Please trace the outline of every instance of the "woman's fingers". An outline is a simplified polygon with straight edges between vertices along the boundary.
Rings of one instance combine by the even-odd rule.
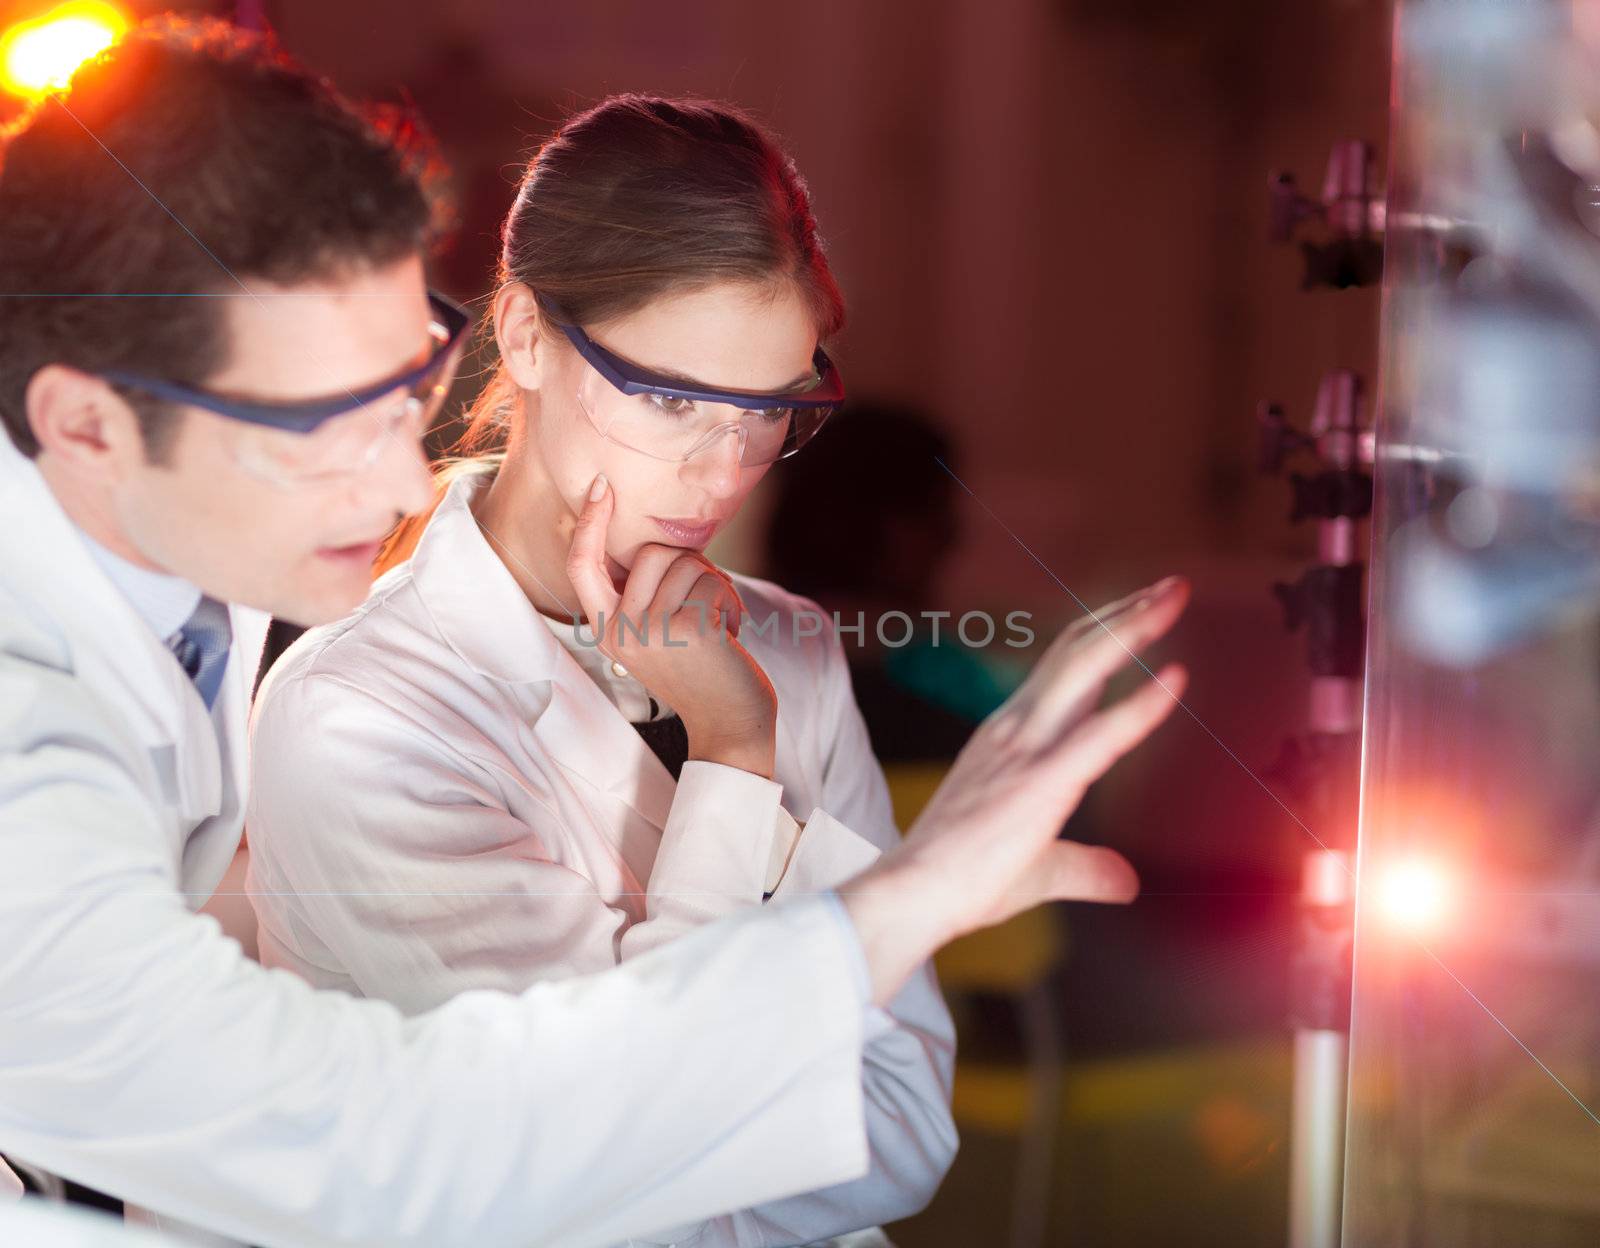
[[[729,576],[700,553],[669,547],[659,547],[674,556],[659,578],[653,597],[646,608],[650,621],[667,620],[689,605],[695,617],[690,627],[707,632],[714,628],[735,633],[743,604]],[[621,607],[625,612],[635,599],[631,582],[639,567],[637,560]],[[680,628],[676,634],[681,637],[685,630]]]
[[[1091,716],[1067,734],[1060,745],[1058,757],[1063,765],[1062,776],[1072,790],[1080,791],[1108,771],[1113,764],[1147,738],[1175,709],[1187,685],[1187,671],[1181,664],[1170,664],[1156,672],[1154,678],[1114,705]]]
[[[737,639],[739,617],[742,611],[742,602],[728,578],[713,568],[697,579],[691,588],[684,605],[694,608],[696,615],[696,627],[704,626],[708,633],[715,629],[713,636],[727,635]]]
[[[585,614],[594,628],[603,613],[607,619],[615,614],[619,598],[606,569],[606,537],[614,503],[614,495],[604,475],[600,474],[596,478],[583,508],[579,515],[567,559],[567,574]]]
[[[673,629],[674,637],[683,638],[692,631],[709,635],[720,632],[721,613],[734,600],[731,589],[725,577],[700,556],[683,553],[662,578],[660,586],[649,610],[652,619],[671,619],[688,606],[689,622]]]
[[[1118,851],[1102,846],[1092,846],[1070,841],[1056,841],[1046,846],[1041,863],[1046,897],[1057,900],[1072,900],[1111,903],[1128,903],[1137,896],[1139,889],[1138,876],[1131,864]]]
[[[719,626],[727,632],[730,637],[737,639],[745,612],[745,604],[731,578],[724,570],[707,560],[705,566],[708,574],[720,582],[721,590],[712,596],[713,587],[707,584],[704,594],[692,590],[691,597],[703,598],[707,604],[708,618],[714,617]]]
[[[1026,692],[1020,729],[1025,738],[1048,741],[1091,708],[1111,676],[1171,629],[1188,603],[1189,585],[1179,577],[1153,587],[1113,614],[1102,613],[1093,631],[1064,646],[1059,638],[1018,693]]]
[[[649,606],[652,618],[668,618],[681,608],[695,585],[700,579],[708,574],[708,566],[695,556],[681,553],[660,579],[659,585]]]
[[[1068,679],[1082,652],[1094,638],[1104,638],[1107,631],[1114,633],[1118,623],[1126,616],[1140,611],[1154,598],[1167,591],[1173,578],[1167,578],[1077,619],[1062,629],[1050,643],[1010,701],[1021,711],[1025,705],[1036,703],[1046,692]]]
[[[683,549],[656,543],[648,543],[639,547],[632,560],[617,610],[621,618],[625,619],[631,632],[644,636],[659,619],[654,605],[665,577],[687,555]]]
[[[998,923],[1046,901],[1080,901],[1111,904],[1125,904],[1134,900],[1140,890],[1137,873],[1125,857],[1113,849],[1063,840],[1052,840],[1041,849],[1015,887],[995,899],[995,903],[982,921],[984,926]]]
[[[1063,630],[1062,637],[1066,639],[1068,646],[1097,632],[1104,626],[1110,626],[1121,617],[1171,588],[1176,578],[1166,577],[1159,581],[1146,586],[1114,602],[1091,611],[1074,621]]]
[[[725,584],[732,603],[725,613],[724,623],[730,635],[737,640],[746,612],[746,608],[742,596],[727,573],[713,565],[713,569]]]

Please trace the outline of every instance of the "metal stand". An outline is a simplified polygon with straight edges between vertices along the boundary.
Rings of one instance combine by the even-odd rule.
[[[1294,1077],[1292,1110],[1290,1216],[1289,1244],[1294,1248],[1339,1248],[1349,1029],[1352,890],[1350,856],[1336,849],[1309,853],[1304,863],[1300,941],[1294,975]]]
[[[1364,418],[1361,380],[1347,369],[1324,377],[1309,434],[1293,431],[1279,408],[1267,404],[1260,410],[1262,471],[1278,473],[1291,452],[1314,453],[1320,468],[1315,475],[1292,474],[1293,521],[1312,519],[1318,524],[1318,562],[1295,583],[1274,586],[1290,628],[1307,627],[1311,681],[1307,733],[1288,742],[1274,775],[1295,793],[1326,845],[1309,853],[1304,863],[1290,1022],[1295,1032],[1289,1248],[1339,1248],[1353,935],[1353,862],[1364,649],[1363,566],[1358,537],[1372,504],[1372,438]]]

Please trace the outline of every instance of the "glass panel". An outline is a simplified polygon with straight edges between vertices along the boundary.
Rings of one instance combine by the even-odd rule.
[[[1343,1237],[1351,1248],[1593,1245],[1600,1241],[1600,809],[1600,239],[1600,67],[1588,37],[1597,5],[1403,0],[1398,24],[1368,669]]]

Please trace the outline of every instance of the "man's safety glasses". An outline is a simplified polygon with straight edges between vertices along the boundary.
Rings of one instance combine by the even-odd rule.
[[[721,443],[721,438],[732,435],[738,440],[739,462],[745,466],[762,465],[794,454],[809,441],[844,400],[844,386],[837,368],[819,346],[813,357],[813,376],[796,392],[760,393],[712,388],[693,381],[654,373],[604,348],[579,327],[554,317],[564,335],[605,385],[580,385],[579,404],[600,435],[647,456],[670,462],[683,462]],[[737,417],[728,420],[718,409],[732,408]]]
[[[333,396],[288,402],[274,402],[228,394],[118,370],[102,372],[99,377],[117,386],[168,402],[197,407],[252,426],[234,447],[242,467],[263,480],[288,488],[325,483],[358,474],[374,464],[390,440],[419,440],[450,389],[472,318],[467,310],[437,292],[429,292],[431,345],[425,360],[387,379]]]

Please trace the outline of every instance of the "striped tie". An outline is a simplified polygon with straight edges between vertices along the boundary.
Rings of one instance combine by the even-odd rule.
[[[200,694],[208,710],[213,706],[225,672],[231,643],[231,624],[227,605],[205,595],[183,627],[168,639],[167,644]]]

